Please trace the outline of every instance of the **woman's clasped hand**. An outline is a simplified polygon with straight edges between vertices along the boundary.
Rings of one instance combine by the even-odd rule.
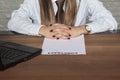
[[[55,39],[59,40],[60,39],[70,39],[81,35],[82,34],[87,34],[87,32],[84,26],[78,26],[80,27],[76,26],[77,27],[68,26],[64,24],[61,24],[57,23],[55,24],[51,24],[48,26],[42,26],[39,32],[39,34],[40,34],[47,38]]]

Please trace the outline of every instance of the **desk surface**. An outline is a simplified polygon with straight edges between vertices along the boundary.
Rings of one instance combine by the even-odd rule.
[[[43,55],[38,56],[35,58],[26,62],[21,63],[3,72],[0,72],[0,80],[120,80],[120,34],[96,34],[92,35],[85,35],[85,39],[86,45],[87,55],[83,56],[63,56],[65,55],[57,56],[41,56]],[[37,37],[28,36],[22,35],[1,35],[0,38],[0,40],[15,42],[30,46],[41,48],[42,46],[43,38]]]

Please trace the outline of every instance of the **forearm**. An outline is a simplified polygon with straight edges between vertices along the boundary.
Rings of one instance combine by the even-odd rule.
[[[21,18],[17,16],[15,17],[14,17],[10,20],[8,24],[8,28],[9,30],[17,32],[23,34],[31,35],[40,36],[38,34],[40,26],[39,24],[34,24],[27,19]]]

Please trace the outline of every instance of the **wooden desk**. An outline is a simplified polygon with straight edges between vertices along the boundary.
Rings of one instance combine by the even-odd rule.
[[[29,61],[21,63],[3,72],[0,72],[0,80],[120,80],[120,34],[95,34],[93,35],[86,35],[85,38],[87,54],[88,55],[82,56],[43,56],[41,55]],[[9,41],[15,42],[27,45],[36,47],[41,48],[43,40],[43,38],[35,37],[20,35],[2,35],[1,37],[0,35],[0,40]]]

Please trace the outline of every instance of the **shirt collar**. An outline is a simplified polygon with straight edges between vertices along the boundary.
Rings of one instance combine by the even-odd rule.
[[[52,0],[52,3],[54,3],[58,0]],[[79,3],[81,1],[77,0],[78,5]]]
[[[79,2],[82,0],[77,0],[77,5],[79,8]],[[52,0],[53,5],[57,0]]]
[[[52,3],[54,3],[58,0],[52,0]]]

